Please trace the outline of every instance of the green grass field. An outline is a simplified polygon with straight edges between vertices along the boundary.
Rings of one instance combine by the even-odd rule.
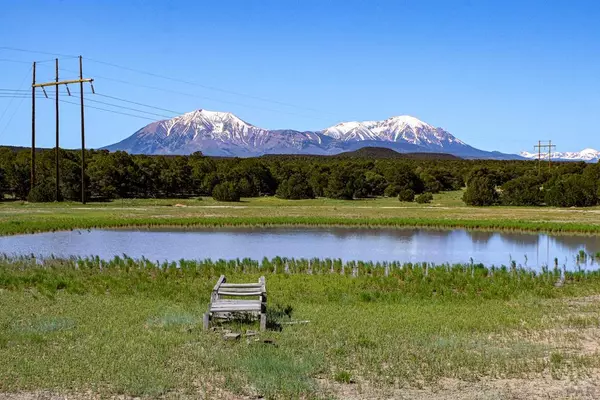
[[[120,200],[104,203],[91,203],[85,206],[77,203],[32,204],[16,202],[0,202],[0,235],[81,228],[132,226],[252,226],[280,225],[343,226],[405,226],[460,227],[480,229],[500,229],[596,233],[600,231],[600,208],[566,209],[543,207],[465,207],[460,198],[462,192],[447,192],[435,196],[432,204],[403,203],[391,198],[346,201],[323,199],[292,201],[270,197],[246,199],[239,203],[219,203],[209,198],[181,200]]]
[[[312,274],[307,273],[305,261],[293,261],[292,273],[284,274],[279,260],[260,265],[255,262],[188,263],[178,268],[120,259],[100,264],[98,260],[76,261],[47,260],[43,267],[28,259],[0,260],[0,391],[19,399],[32,393],[65,393],[79,399],[89,392],[101,397],[116,395],[177,398],[300,398],[309,399],[348,398],[433,398],[453,392],[447,385],[467,384],[464,394],[476,395],[484,382],[530,382],[535,389],[552,397],[571,385],[595,385],[600,361],[598,353],[600,273],[568,273],[563,287],[555,287],[556,272],[534,275],[518,270],[498,270],[492,275],[485,269],[471,270],[469,266],[396,266],[384,277],[382,269],[361,268],[357,278],[324,260],[314,262]],[[271,331],[236,341],[224,341],[221,331],[203,331],[201,322],[212,286],[221,272],[227,272],[229,282],[254,281],[261,274],[266,275],[270,306],[293,306],[293,320],[311,322],[285,325],[281,331]],[[240,333],[257,327],[255,323],[230,322],[224,327]],[[500,386],[489,394],[503,398]],[[528,387],[520,387],[516,394],[527,394]]]

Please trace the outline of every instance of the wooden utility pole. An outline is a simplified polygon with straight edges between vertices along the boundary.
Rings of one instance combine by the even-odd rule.
[[[32,191],[35,185],[35,110],[36,88],[35,83],[36,77],[36,62],[33,62],[33,66],[32,69],[33,73],[32,80],[32,143],[31,152],[30,185]]]
[[[542,141],[538,140],[538,171],[538,175],[540,174],[540,170],[541,156],[541,142]]]
[[[55,197],[55,201],[60,201],[60,186],[59,163],[59,84],[58,86],[59,78],[59,62],[57,57],[56,62],[56,74],[55,97],[55,110],[56,132],[56,139],[55,156],[56,180]]]
[[[80,99],[81,121],[81,200],[82,204],[86,203],[85,193],[86,189],[85,180],[85,134],[84,111],[84,92],[83,81],[82,60],[82,56],[79,56],[79,69],[80,91]]]
[[[550,140],[546,143],[542,144],[542,141],[538,141],[538,145],[537,145],[533,147],[538,149],[538,175],[540,172],[541,159],[542,149],[548,149],[548,167],[550,171],[551,165],[551,160],[552,154],[551,156],[552,150],[557,147],[554,145],[552,145],[552,141]]]
[[[81,117],[82,158],[81,176],[82,190],[82,202],[85,203],[85,142],[84,119],[84,98],[83,83],[88,83],[92,84],[92,93],[94,93],[93,84],[93,79],[89,78],[84,79],[82,73],[82,59],[80,55],[80,70],[79,79],[59,81],[59,70],[58,59],[56,59],[56,76],[55,81],[40,83],[35,83],[35,62],[33,67],[34,75],[32,86],[32,178],[32,184],[31,188],[33,189],[35,184],[35,96],[35,88],[39,87],[43,89],[45,94],[45,87],[51,86],[55,86],[56,130],[56,147],[55,151],[56,185],[56,200],[60,200],[60,194],[59,143],[59,86],[80,83]],[[68,87],[66,91],[70,94]]]

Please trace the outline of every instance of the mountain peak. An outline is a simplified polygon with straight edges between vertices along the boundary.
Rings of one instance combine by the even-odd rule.
[[[396,116],[388,118],[388,121],[403,124],[405,124],[413,128],[419,128],[428,127],[433,128],[432,126],[422,121],[415,117],[408,115],[399,115],[401,116]]]
[[[229,125],[234,125],[238,127],[252,127],[254,126],[242,120],[233,114],[228,112],[212,111],[204,109],[198,109],[166,121],[167,125],[172,125],[181,124],[189,126],[194,125],[209,125],[214,126],[215,124],[220,125],[226,124]]]
[[[436,128],[410,115],[401,115],[392,117],[382,121],[345,122],[336,125],[322,131],[323,134],[344,142],[368,140],[390,142],[406,142],[414,145],[432,148],[446,147],[444,145],[461,144],[465,144],[445,131]]]
[[[199,109],[184,114],[173,119],[178,119],[193,120],[201,118],[202,119],[215,120],[224,121],[222,120],[235,119],[242,121],[233,114],[228,112],[212,111],[204,109]]]

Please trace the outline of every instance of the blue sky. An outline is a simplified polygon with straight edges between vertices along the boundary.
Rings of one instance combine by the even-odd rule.
[[[84,75],[94,77],[96,92],[183,113],[200,108],[232,112],[248,122],[264,128],[321,129],[342,121],[383,119],[407,113],[446,130],[477,148],[510,152],[532,149],[537,139],[552,139],[559,151],[575,151],[600,145],[600,1],[397,0],[393,1],[274,0],[204,1],[8,1],[3,2],[0,17],[0,46],[84,57]],[[99,147],[123,139],[151,121],[90,109],[85,114],[88,146]],[[0,144],[30,145],[30,99],[0,97]],[[31,53],[0,48],[0,89],[27,89],[31,78],[30,61],[54,59],[53,55]],[[54,101],[38,100],[38,143],[43,146],[54,146]],[[79,146],[79,107],[61,103],[62,146]],[[198,84],[186,84],[105,65],[98,60]],[[53,80],[54,63],[45,61],[38,68],[38,80]],[[76,59],[61,59],[61,68],[74,71],[78,68]],[[71,71],[61,71],[61,79],[76,77]],[[170,117],[172,113],[150,109],[148,111]],[[111,103],[108,98],[88,97]],[[99,107],[114,108],[96,103],[87,103]],[[145,114],[149,118],[163,118]]]

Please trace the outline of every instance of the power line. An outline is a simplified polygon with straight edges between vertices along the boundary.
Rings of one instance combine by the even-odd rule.
[[[7,62],[18,63],[27,64],[31,65],[31,62],[30,62],[19,60],[8,59],[2,58],[1,57],[0,62]]]
[[[152,118],[117,111],[88,105],[83,106],[87,108],[99,110],[113,113],[123,115],[144,119],[156,122],[156,120]],[[41,95],[36,95],[36,98],[43,99],[53,100],[56,98],[51,95],[47,97]],[[171,116],[166,116],[158,114],[154,114],[141,110],[138,112],[146,113],[159,116],[166,118],[174,118]],[[79,103],[77,103],[62,99],[58,101],[70,104],[79,105]],[[105,104],[116,107],[121,107],[120,105],[101,102]],[[31,96],[24,95],[25,96],[17,97],[16,98],[26,99],[24,98],[31,98]],[[92,101],[90,98],[86,101]]]
[[[322,117],[306,115],[287,111],[277,110],[265,107],[249,105],[249,104],[242,103],[214,98],[200,95],[192,93],[163,88],[120,80],[95,74],[96,78],[104,79],[115,82],[128,85],[175,94],[192,98],[207,100],[226,104],[235,105],[243,107],[267,111],[277,114],[284,114],[298,116],[308,118],[327,119]]]
[[[168,112],[177,115],[183,114],[185,112],[171,110],[154,106],[117,97],[98,93],[94,93],[94,95],[116,100],[122,102],[138,105],[144,107]],[[29,98],[30,94],[29,90],[21,89],[14,89],[0,88],[0,97],[24,97]],[[87,100],[97,103],[144,113],[163,117],[172,118],[172,116],[168,116],[134,108],[124,106],[120,104],[111,103],[92,99]],[[36,98],[47,98],[41,93],[36,93]],[[80,94],[76,91],[71,91],[70,94]],[[50,95],[48,98],[52,98]]]
[[[161,117],[169,119],[173,118],[175,116],[169,116],[161,114],[154,113],[134,108],[119,105],[101,101],[97,100],[89,99],[88,97],[87,101],[90,101],[96,103],[110,106],[114,107],[118,107],[124,109],[138,112]],[[178,113],[174,112],[174,114],[184,114],[182,113]]]
[[[317,116],[308,115],[285,111],[277,110],[269,108],[231,101],[223,100],[206,96],[203,96],[196,94],[169,89],[159,87],[136,83],[95,74],[94,73],[95,78],[98,78],[123,84],[133,86],[170,93],[193,98],[207,100],[227,104],[235,105],[248,108],[261,110],[271,112],[277,114],[283,114],[315,119],[329,120],[329,119]],[[67,72],[76,72],[71,70],[62,68],[59,70]]]
[[[250,95],[234,91],[206,85],[195,82],[167,76],[120,65],[95,59],[87,58],[87,60],[93,62],[113,67],[158,78],[200,87],[206,89],[239,96],[270,103],[296,108],[307,110],[315,112],[319,112],[321,111],[311,108],[279,101],[257,96]]]
[[[12,120],[19,109],[25,97],[22,97],[20,102],[8,121],[7,126],[6,124],[0,133],[1,137],[12,121]],[[14,99],[18,97],[13,94],[7,106],[0,117],[0,122],[1,122],[6,114],[6,113],[11,106],[14,100]],[[32,67],[30,67],[27,72],[26,76],[24,78],[21,82],[18,89],[16,90],[23,90],[20,88],[22,88],[27,78],[28,77]]]
[[[128,103],[142,106],[168,112],[174,113],[179,115],[184,113],[180,112],[153,106],[137,102],[124,99],[113,96],[105,95],[100,93],[96,93],[96,96],[99,96],[108,98]]]
[[[88,99],[87,101],[110,106],[138,112],[146,114],[153,115],[165,118],[173,118],[173,116],[155,113],[148,111],[107,102],[92,99]],[[113,99],[123,102],[134,104],[149,108],[156,109],[174,114],[175,116],[183,114],[183,112],[175,111],[152,106],[146,104],[123,99],[113,96],[105,95],[96,93],[95,95]],[[20,98],[29,98],[30,94],[25,90],[21,90],[16,93],[17,89],[0,89],[0,98],[7,98],[11,97]],[[36,98],[46,98],[42,93],[36,94]],[[4,93],[2,92],[6,90],[16,91],[14,94]],[[79,94],[79,92],[71,91],[71,94]],[[47,98],[53,98],[52,96],[48,96]]]
[[[86,108],[94,109],[111,113],[123,115],[142,119],[149,120],[154,122],[158,122],[154,119],[150,118],[127,113],[125,113],[113,110],[98,107],[87,105],[83,106]],[[60,99],[59,101],[64,103],[73,104],[79,106],[80,104],[75,102],[71,102],[66,100]]]
[[[0,46],[0,50],[6,50],[36,54],[43,54],[47,55],[58,56],[68,58],[77,58],[78,56],[49,52],[41,51],[37,51],[26,49],[12,47],[6,46]]]

